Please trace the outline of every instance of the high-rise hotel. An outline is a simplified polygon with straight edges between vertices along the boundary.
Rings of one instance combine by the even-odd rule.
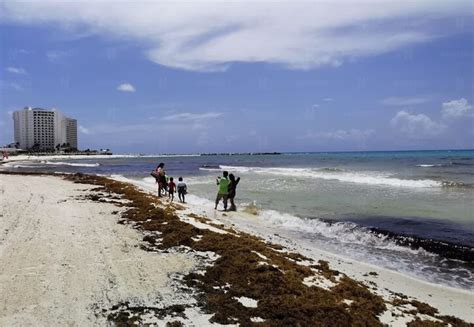
[[[13,112],[14,128],[14,133],[15,143],[18,143],[20,148],[27,149],[36,148],[42,150],[53,150],[58,145],[68,144],[72,148],[78,148],[77,131],[77,121],[67,117],[58,110],[54,109],[49,110],[38,108],[25,107],[24,109]]]

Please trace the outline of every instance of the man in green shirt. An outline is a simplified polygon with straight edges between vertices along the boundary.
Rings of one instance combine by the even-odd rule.
[[[228,176],[228,172],[224,170],[223,174],[223,178],[219,177],[217,178],[218,192],[215,203],[215,211],[221,199],[223,199],[224,207],[224,211],[228,210],[227,209],[227,204],[229,189],[228,191],[230,180],[229,182]]]

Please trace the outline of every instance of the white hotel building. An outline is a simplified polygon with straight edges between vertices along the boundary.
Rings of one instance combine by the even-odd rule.
[[[35,145],[41,150],[50,150],[55,149],[56,145],[68,144],[72,148],[78,148],[77,135],[77,120],[66,117],[59,110],[55,109],[48,110],[39,108],[24,107],[24,109],[13,112],[14,128],[14,135],[15,143],[18,143],[20,148],[25,149],[32,149]]]

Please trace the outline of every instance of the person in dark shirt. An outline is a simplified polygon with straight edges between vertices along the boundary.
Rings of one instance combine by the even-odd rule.
[[[171,201],[171,203],[174,199],[174,194],[176,191],[176,185],[173,180],[173,177],[171,177],[169,178],[168,189],[169,197]]]
[[[230,207],[229,211],[236,211],[236,206],[234,200],[236,193],[236,188],[240,180],[240,177],[237,178],[237,180],[233,174],[229,174],[229,178],[230,182],[228,188],[228,198],[230,201]]]
[[[160,163],[157,167],[151,174],[151,175],[155,178],[158,185],[158,197],[162,196],[163,191],[166,192],[167,188],[166,174],[164,168],[164,163]]]

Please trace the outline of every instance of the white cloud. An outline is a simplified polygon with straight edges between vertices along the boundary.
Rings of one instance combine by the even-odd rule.
[[[374,135],[375,131],[371,129],[366,130],[352,129],[348,130],[344,130],[340,129],[340,130],[325,132],[318,132],[316,133],[312,131],[308,131],[305,138],[318,139],[323,139],[337,141],[352,141],[359,142],[364,141]]]
[[[15,67],[8,67],[7,66],[6,71],[14,74],[23,75],[27,75],[27,73],[23,68]]]
[[[402,110],[397,113],[391,121],[391,125],[397,128],[402,132],[413,138],[428,136],[433,136],[441,134],[446,129],[445,125],[435,122],[431,118],[424,114],[411,114],[407,112]]]
[[[92,134],[92,132],[87,128],[81,125],[79,127],[79,132],[86,135]]]
[[[217,118],[223,115],[224,114],[220,112],[216,112],[196,113],[198,114],[185,112],[186,113],[181,113],[169,115],[162,118],[162,120],[167,121],[179,121],[198,122]]]
[[[452,100],[447,102],[442,103],[442,108],[441,112],[444,119],[453,119],[465,117],[469,117],[473,116],[473,106],[464,98],[456,100]]]
[[[323,101],[328,102],[334,101],[333,100],[333,98],[324,98]]]
[[[389,106],[409,106],[421,104],[431,101],[427,98],[421,97],[389,97],[381,100],[381,104]]]
[[[347,59],[384,53],[450,33],[447,29],[441,30],[437,21],[444,18],[456,18],[470,12],[472,8],[470,0],[436,1],[409,1],[373,0],[357,2],[349,0],[338,0],[321,2],[267,1],[210,2],[206,1],[187,2],[149,1],[132,2],[122,1],[6,1],[2,3],[0,19],[25,24],[38,24],[53,23],[63,28],[68,35],[95,34],[108,37],[137,41],[144,45],[145,52],[149,59],[161,65],[183,69],[212,71],[225,69],[231,62],[263,62],[280,64],[289,68],[307,69],[325,65],[337,66]]]
[[[132,84],[128,83],[124,83],[117,86],[117,90],[124,92],[135,92],[136,90],[134,86]]]

